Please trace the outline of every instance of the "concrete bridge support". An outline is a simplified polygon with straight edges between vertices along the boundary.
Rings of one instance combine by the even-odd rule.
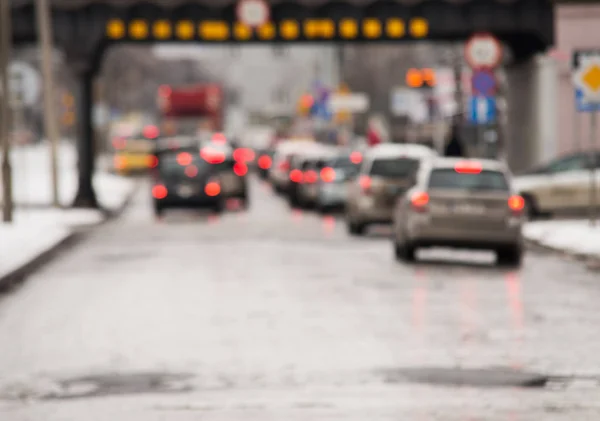
[[[546,55],[536,55],[523,62],[510,65],[507,69],[507,126],[505,142],[506,153],[509,164],[514,171],[520,171],[549,160],[557,154],[558,123],[556,118],[557,108],[558,82],[556,68],[554,61]]]

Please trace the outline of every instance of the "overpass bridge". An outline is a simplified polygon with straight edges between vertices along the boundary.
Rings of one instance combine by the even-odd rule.
[[[300,43],[338,42],[353,43],[397,43],[422,40],[435,41],[466,40],[473,32],[490,31],[510,49],[512,60],[508,67],[509,90],[508,95],[509,120],[508,145],[509,161],[516,169],[531,164],[541,144],[536,128],[539,117],[536,113],[543,101],[539,93],[539,68],[536,56],[554,44],[554,8],[550,0],[270,0],[271,21],[259,28],[251,29],[236,21],[236,0],[50,0],[55,46],[63,52],[79,86],[77,100],[79,113],[78,144],[79,166],[79,188],[73,205],[77,207],[96,207],[97,203],[92,184],[94,165],[94,137],[92,127],[92,86],[107,49],[116,43],[200,42],[209,44]],[[35,0],[11,0],[13,41],[16,47],[37,42]]]

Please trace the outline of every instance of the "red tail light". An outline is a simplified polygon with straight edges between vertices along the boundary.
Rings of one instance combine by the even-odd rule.
[[[163,185],[154,185],[152,189],[152,196],[156,199],[163,199],[167,196],[168,192],[167,188]]]
[[[148,166],[151,168],[155,168],[158,166],[159,162],[159,160],[157,156],[153,155],[149,157],[149,159]]]
[[[523,211],[525,207],[525,202],[524,198],[518,195],[512,195],[508,200],[508,205],[512,212],[519,213]]]
[[[370,194],[371,192],[372,181],[370,177],[364,175],[359,178],[359,184],[364,194]]]
[[[335,171],[332,167],[326,167],[321,170],[320,175],[322,181],[327,182],[332,182],[334,181],[336,176]]]
[[[480,163],[475,162],[463,161],[465,162],[460,162],[455,165],[455,170],[457,173],[466,174],[478,174],[482,172],[482,167]]]
[[[362,161],[362,155],[360,152],[356,151],[350,154],[350,161],[355,164],[360,164]]]
[[[260,169],[266,170],[270,168],[272,163],[272,162],[271,158],[267,155],[262,155],[258,160],[258,165]]]
[[[290,165],[289,161],[285,160],[287,161],[282,161],[278,166],[279,170],[284,171],[289,171],[290,169]]]
[[[241,162],[236,162],[234,165],[233,169],[234,173],[238,176],[243,176],[247,174],[248,170],[247,165]]]
[[[428,194],[424,192],[416,192],[418,193],[414,193],[411,197],[411,203],[414,210],[418,212],[423,212],[427,210],[427,206],[429,203],[430,198]]]
[[[212,182],[207,183],[204,190],[206,195],[212,197],[214,197],[220,194],[221,190],[220,184],[217,182],[212,181]]]
[[[193,160],[192,156],[190,153],[186,152],[182,152],[177,155],[176,159],[178,164],[182,166],[187,166],[191,164]]]
[[[301,183],[303,180],[303,172],[298,169],[294,169],[296,170],[292,170],[289,175],[290,180],[295,183]]]
[[[225,153],[214,149],[209,147],[204,147],[200,152],[200,156],[207,162],[211,164],[219,164],[224,162],[226,157]]]
[[[254,151],[248,148],[239,148],[233,151],[233,157],[236,161],[249,162],[253,161],[255,157],[255,155]]]
[[[311,183],[316,183],[318,180],[318,176],[316,172],[312,170],[311,170],[304,172],[303,181],[306,183],[313,184]]]

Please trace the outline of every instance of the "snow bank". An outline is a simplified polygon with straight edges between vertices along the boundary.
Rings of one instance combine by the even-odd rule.
[[[50,150],[48,143],[14,148],[11,155],[13,171],[13,196],[16,205],[30,205],[39,206],[50,205],[52,197]],[[68,141],[63,141],[59,146],[58,160],[59,168],[59,191],[60,203],[64,206],[70,206],[75,196],[77,188],[77,157],[74,145]],[[133,187],[134,181],[117,175],[96,171],[93,181],[100,204],[106,208],[113,209],[120,207],[123,202],[123,196],[128,194]],[[0,189],[0,204],[2,200],[2,189]]]
[[[600,225],[595,227],[591,227],[589,222],[584,220],[552,220],[548,221],[530,222],[525,225],[523,232],[526,238],[539,244],[550,248],[563,251],[570,254],[600,258]]]

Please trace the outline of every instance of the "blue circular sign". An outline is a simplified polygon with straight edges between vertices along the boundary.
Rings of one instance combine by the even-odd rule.
[[[473,95],[486,96],[492,96],[496,93],[497,85],[496,79],[494,74],[490,71],[486,70],[477,70],[479,71],[474,71],[471,79]]]

